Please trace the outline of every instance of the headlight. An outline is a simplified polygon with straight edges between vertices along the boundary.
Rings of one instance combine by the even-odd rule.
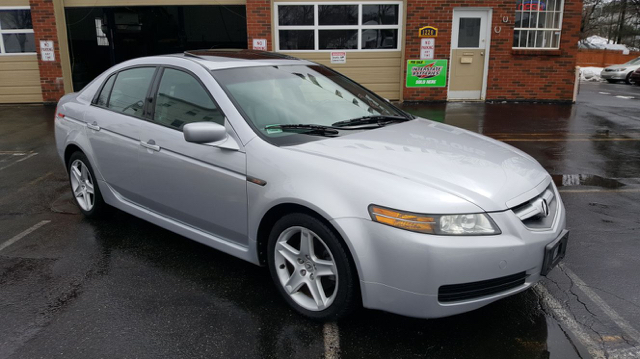
[[[395,210],[374,205],[370,205],[368,210],[373,221],[398,228],[421,233],[441,235],[494,235],[502,233],[498,227],[489,216],[483,213],[469,214],[443,215],[419,214]]]
[[[626,70],[626,68],[621,68],[616,70],[619,72],[622,72]]]

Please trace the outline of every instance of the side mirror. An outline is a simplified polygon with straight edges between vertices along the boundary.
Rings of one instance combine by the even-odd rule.
[[[195,122],[184,125],[183,128],[184,137],[187,142],[197,143],[201,144],[217,142],[227,139],[227,132],[225,127],[217,123],[211,122]]]

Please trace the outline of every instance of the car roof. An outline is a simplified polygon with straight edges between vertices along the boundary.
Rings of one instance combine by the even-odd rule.
[[[195,61],[201,64],[211,70],[230,68],[264,66],[291,65],[308,65],[313,63],[309,61],[300,59],[280,53],[243,49],[208,49],[206,50],[198,50],[186,51],[182,54],[171,55],[177,57],[181,57]]]

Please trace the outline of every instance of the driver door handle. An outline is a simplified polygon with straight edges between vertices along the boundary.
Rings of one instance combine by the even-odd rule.
[[[87,127],[92,130],[99,131],[100,131],[101,128],[98,125],[96,121],[95,120],[92,124],[87,123]]]
[[[150,149],[157,152],[158,151],[160,151],[160,146],[155,144],[155,142],[154,140],[150,140],[147,142],[140,141],[140,145],[145,148]]]

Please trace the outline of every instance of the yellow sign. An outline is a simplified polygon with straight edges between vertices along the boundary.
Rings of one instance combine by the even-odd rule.
[[[419,29],[419,37],[437,37],[438,33],[438,29],[434,27],[430,26],[426,26]]]

